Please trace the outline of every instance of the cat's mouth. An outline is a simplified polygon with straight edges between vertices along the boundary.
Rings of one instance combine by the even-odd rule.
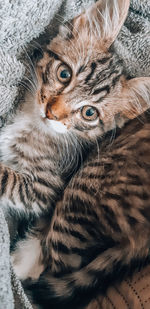
[[[47,126],[51,129],[52,129],[52,131],[56,133],[60,133],[62,134],[66,133],[69,128],[69,123],[66,124],[66,123],[65,119],[59,119],[57,115],[55,114],[53,110],[49,104],[47,104],[46,107],[46,109],[44,105],[41,105],[40,107],[40,111],[41,119],[46,125]]]
[[[51,129],[56,133],[64,134],[66,133],[68,129],[67,125],[63,124],[61,121],[57,120],[50,119],[47,117],[46,116],[44,112],[42,113],[41,114],[41,118],[44,123]]]
[[[61,133],[62,134],[66,133],[68,129],[66,125],[65,126],[62,122],[55,120],[50,120],[48,119],[49,122],[52,129],[57,133]]]

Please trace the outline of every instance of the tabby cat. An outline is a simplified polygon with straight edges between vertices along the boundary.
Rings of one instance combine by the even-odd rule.
[[[63,202],[55,204],[61,197],[61,193],[66,184],[66,175],[72,173],[76,167],[76,162],[79,154],[97,144],[97,140],[107,132],[117,127],[122,127],[124,123],[147,109],[149,105],[148,89],[149,85],[149,78],[130,79],[125,71],[123,63],[119,58],[112,45],[126,17],[130,1],[112,0],[103,0],[98,2],[67,25],[61,28],[59,33],[46,48],[42,58],[37,64],[36,68],[37,80],[37,87],[33,97],[28,93],[25,98],[25,102],[9,125],[1,132],[1,174],[0,178],[1,184],[1,204],[7,213],[13,212],[29,221],[30,214],[40,221],[40,217],[47,214],[48,225],[45,229],[45,233],[35,233],[34,229],[25,235],[25,239],[17,243],[12,252],[12,260],[17,275],[23,280],[30,278],[37,279],[47,266],[51,273],[60,276],[61,272],[68,271],[73,271],[72,262],[75,270],[85,267],[99,245],[93,242],[92,231],[83,236],[82,242],[90,242],[86,238],[92,239],[92,246],[91,253],[84,261],[74,252],[70,255],[68,250],[64,252],[64,259],[67,252],[68,267],[63,261],[63,257],[59,258],[59,251],[57,256],[57,249],[65,250],[63,243],[52,242],[53,238],[57,233],[53,228],[56,214]],[[60,303],[64,294],[64,300],[76,294],[75,283],[77,277],[81,283],[80,271],[74,273],[73,277],[68,276],[68,284],[66,284],[66,278],[61,280],[55,295],[55,276],[46,287],[49,293],[44,298],[47,303],[44,308],[48,308],[51,304],[51,288],[54,297],[60,294]],[[78,227],[78,231],[73,231],[72,238],[82,228],[82,218],[81,223]],[[104,245],[109,247],[110,235]],[[84,282],[86,281],[88,287],[88,272],[87,277],[83,277]],[[66,242],[71,243],[71,238],[66,238]],[[64,290],[60,288],[63,282],[65,284]],[[114,247],[114,256],[118,250]],[[70,227],[73,227],[70,218]],[[98,263],[96,268],[101,269]],[[63,213],[61,216],[63,225]],[[89,251],[89,244],[86,249]]]
[[[47,229],[45,240],[43,243],[43,251],[45,255],[45,265],[47,262],[47,267],[37,282],[26,282],[26,288],[34,303],[40,304],[42,308],[46,309],[50,308],[73,309],[83,308],[95,295],[95,293],[104,293],[109,285],[122,279],[150,261],[150,256],[149,252],[150,248],[150,110],[144,114],[128,122],[122,129],[117,130],[115,140],[110,145],[110,137],[109,133],[101,144],[99,156],[96,147],[85,163],[83,168],[78,171],[65,190],[63,200],[56,205],[55,212],[52,221],[51,227],[48,231],[48,225],[42,228],[44,232]],[[36,233],[41,237],[42,225]],[[149,101],[150,99],[150,87],[149,89]]]

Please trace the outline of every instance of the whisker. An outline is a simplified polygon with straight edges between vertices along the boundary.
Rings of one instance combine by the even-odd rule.
[[[32,88],[30,88],[30,86],[23,81],[19,81],[18,84],[18,85],[22,86],[25,90],[29,91],[33,96],[34,94],[34,92]]]
[[[115,139],[116,133],[116,125],[112,131],[112,133],[110,139],[109,146],[113,146],[112,145]]]
[[[38,80],[37,75],[35,68],[35,66],[25,47],[24,46],[24,51],[28,60],[28,63],[26,63],[26,68],[30,69],[29,70],[30,75],[31,74],[33,80],[36,81],[35,85],[36,85]]]
[[[26,80],[28,84],[29,83],[32,87],[34,91],[35,89],[36,91],[37,87],[34,83],[33,80],[32,80],[27,76],[25,74],[24,79],[25,82]]]

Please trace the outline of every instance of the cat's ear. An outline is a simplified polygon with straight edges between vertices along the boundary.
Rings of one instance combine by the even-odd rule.
[[[146,111],[146,110],[150,108],[150,77],[140,77],[138,78],[134,78],[126,82],[122,92],[121,100],[122,100],[124,107],[121,113],[125,115],[127,118],[132,119]]]
[[[135,78],[128,80],[123,79],[122,82],[122,87],[120,87],[120,91],[117,91],[110,99],[108,98],[106,103],[103,105],[102,109],[102,113],[100,113],[100,116],[103,122],[106,124],[115,117],[116,120],[119,119],[119,122],[117,122],[117,125],[121,127],[124,123],[126,120],[133,119],[142,114],[148,109],[150,109],[150,77],[138,77],[140,78]]]
[[[75,36],[82,33],[86,36],[86,31],[90,38],[93,37],[94,39],[100,41],[104,44],[107,49],[114,41],[120,30],[126,18],[129,8],[130,0],[98,0],[94,5],[89,8],[83,13],[74,19],[73,24],[73,28],[72,30]]]

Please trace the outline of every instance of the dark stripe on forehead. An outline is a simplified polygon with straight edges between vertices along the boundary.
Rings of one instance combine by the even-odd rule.
[[[99,58],[98,63],[103,64],[107,63],[108,59],[109,61],[111,57],[106,57],[101,59],[100,60]]]
[[[99,73],[98,75],[97,73],[95,80],[95,84],[97,84],[97,80],[99,80],[100,84],[101,83],[105,81],[110,79],[112,75],[116,74],[116,76],[115,77],[119,75],[120,77],[120,71],[116,70],[112,70],[109,75],[105,74],[101,74],[102,75],[102,79]],[[121,72],[122,74],[122,71]]]
[[[90,80],[94,73],[97,66],[98,65],[94,62],[92,62],[91,65],[91,70],[90,74],[86,77],[85,81],[86,83]]]
[[[116,84],[119,80],[122,75],[122,71],[121,73],[114,77],[110,83],[110,84],[100,88],[96,89],[92,92],[92,95],[96,95],[104,91],[106,91],[106,94],[101,97],[94,102],[96,103],[100,103],[106,96],[106,95],[110,93],[112,87],[113,88],[114,88]]]
[[[91,65],[91,69],[92,69],[90,74],[89,74],[85,80],[85,83],[87,83],[92,77],[94,73],[97,66],[97,64],[98,62],[100,64],[106,64],[108,61],[108,66],[99,72],[97,74],[95,80],[96,83],[98,78],[99,79],[102,75],[107,74],[104,72],[107,72],[111,67],[113,63],[113,59],[110,59],[113,57],[105,57],[105,58],[97,60],[97,62],[96,64],[94,61]],[[106,75],[106,79],[108,78]]]
[[[112,80],[112,87],[114,87],[119,80],[122,75],[123,75],[122,72]]]
[[[82,65],[82,67],[81,65],[76,74],[76,76],[77,76],[85,70],[86,66]]]
[[[97,89],[93,92],[93,95],[99,94],[101,92],[106,91],[108,94],[110,91],[110,86],[108,85],[105,86]]]
[[[47,48],[45,52],[48,54],[48,55],[56,60],[60,60],[59,56],[54,52],[48,49]]]
[[[98,79],[100,83],[104,82],[105,80],[109,80],[113,74],[116,74],[116,76],[121,75],[123,71],[123,67],[121,65],[122,63],[121,62],[117,60],[118,61],[113,61],[113,59],[109,58],[110,62],[109,60],[108,66],[104,69],[100,71],[96,74],[94,85],[91,86],[95,86],[95,84],[96,86]]]
[[[102,82],[104,78],[108,78],[109,74],[108,76],[108,71],[111,69],[113,69],[112,64],[113,66],[113,60],[111,59],[107,67],[106,67],[102,70],[98,71],[98,73],[96,75],[95,81],[96,80],[100,79]]]

